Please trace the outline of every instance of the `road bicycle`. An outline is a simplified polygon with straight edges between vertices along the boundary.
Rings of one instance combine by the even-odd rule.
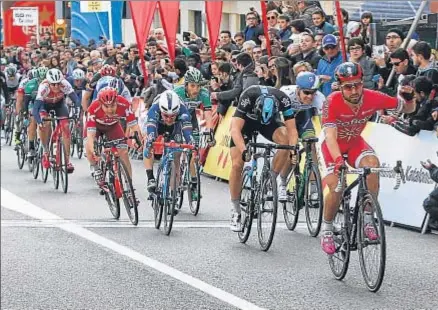
[[[316,237],[319,233],[322,221],[323,207],[323,194],[321,178],[317,162],[314,162],[312,154],[312,145],[319,141],[317,137],[301,139],[305,146],[300,149],[298,159],[305,151],[305,160],[303,172],[301,174],[299,162],[293,168],[288,177],[287,183],[289,186],[287,192],[287,201],[283,203],[283,214],[286,225],[289,230],[294,230],[298,222],[299,214],[301,209],[305,207],[305,214],[308,231],[312,237]]]
[[[29,149],[28,144],[28,136],[27,132],[29,124],[29,118],[27,112],[20,112],[19,118],[16,130],[19,130],[20,134],[19,138],[21,142],[15,146],[14,150],[16,151],[18,168],[21,170],[24,166],[24,164],[28,158],[27,159],[27,154]],[[32,160],[28,160],[29,171],[32,171]]]
[[[257,134],[254,134],[248,148],[251,153],[251,162],[250,166],[245,167],[242,173],[242,182],[240,199],[242,231],[237,233],[241,243],[246,243],[249,237],[251,231],[253,219],[257,217],[257,222],[258,238],[260,246],[263,251],[268,251],[272,243],[275,231],[278,205],[277,184],[276,180],[271,169],[270,159],[273,155],[273,150],[295,150],[296,146],[283,145],[273,144],[257,143],[256,138]],[[263,160],[263,164],[260,176],[257,167],[257,160],[261,158]],[[265,215],[271,216],[265,223],[264,221]],[[261,152],[257,152],[257,148],[264,150]]]
[[[379,173],[383,172],[392,173],[391,177],[395,177],[396,181],[394,191],[400,187],[401,182],[405,183],[405,178],[401,160],[397,162],[395,167],[363,168],[353,169],[346,166],[341,168],[339,181],[335,191],[341,194],[341,201],[339,209],[334,222],[334,238],[336,250],[334,254],[328,256],[329,264],[332,271],[336,279],[341,280],[344,278],[348,270],[351,252],[352,251],[358,250],[361,271],[367,287],[370,291],[374,292],[378,291],[383,281],[385,271],[386,259],[386,243],[385,228],[383,220],[382,213],[378,200],[370,193],[366,182],[367,176],[373,173]],[[376,239],[372,240],[366,235],[365,228],[371,224],[376,232]],[[346,185],[346,178],[347,174],[355,174],[359,176],[349,185]],[[356,201],[354,204],[350,204],[352,190],[358,187]],[[375,250],[376,255],[375,261],[368,262],[367,259],[370,258],[369,251]]]
[[[111,140],[109,140],[105,137],[95,142],[95,148],[97,151],[101,150],[101,152],[96,152],[96,155],[100,158],[98,164],[104,176],[105,184],[101,189],[101,194],[104,195],[110,210],[110,211],[115,219],[119,219],[120,215],[120,198],[123,198],[123,202],[130,221],[134,226],[138,225],[138,210],[139,200],[136,199],[135,195],[135,191],[132,184],[132,179],[125,164],[121,159],[117,148],[120,144],[125,142],[129,139],[135,139],[138,146],[140,146],[141,142],[136,132],[134,136]]]
[[[50,117],[43,118],[43,122],[50,122],[52,131],[49,142],[49,159],[50,167],[47,169],[43,169],[44,171],[43,174],[47,173],[45,170],[49,170],[53,178],[54,188],[58,190],[60,181],[61,179],[62,188],[64,193],[67,193],[68,189],[68,171],[67,167],[68,163],[67,156],[67,151],[63,140],[63,136],[66,135],[64,127],[60,122],[64,120],[66,121],[72,119],[71,117],[56,117],[54,111],[50,111]]]
[[[177,166],[175,153],[182,153],[185,149],[190,150],[194,150],[194,146],[190,144],[180,144],[173,141],[169,142],[153,142],[152,147],[164,147],[163,156],[162,156],[158,167],[157,178],[157,187],[154,193],[150,194],[149,198],[152,202],[153,210],[154,208],[155,227],[159,230],[164,213],[163,227],[164,225],[164,234],[169,235],[172,229],[174,218],[177,212],[176,207],[178,203],[178,196],[177,198],[178,187],[183,186],[177,182],[178,178],[177,175],[179,171]]]
[[[191,213],[196,216],[198,214],[200,206],[202,196],[201,191],[201,180],[200,176],[201,172],[200,155],[200,147],[196,147],[193,149],[185,149],[181,157],[179,179],[178,184],[180,184],[178,194],[179,201],[178,202],[178,209],[181,209],[184,199],[184,191],[187,191],[187,197]],[[214,142],[210,143],[205,142],[206,138],[211,134],[207,132],[203,132],[201,135],[201,141],[198,145],[214,145]],[[192,176],[190,168],[190,163],[193,157],[194,163],[195,174],[196,175]],[[196,184],[191,182],[193,176],[197,180]],[[196,199],[192,199],[194,195]]]

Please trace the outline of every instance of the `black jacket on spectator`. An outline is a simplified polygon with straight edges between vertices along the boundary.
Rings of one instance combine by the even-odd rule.
[[[234,100],[238,100],[242,91],[250,86],[259,84],[259,80],[258,76],[254,72],[256,66],[252,63],[245,68],[241,73],[237,74],[234,80],[232,89],[225,91],[217,93],[217,99],[220,101]]]
[[[309,63],[315,71],[318,65],[319,61],[322,57],[321,57],[316,49],[314,49],[306,55],[305,55],[302,53],[299,54],[292,57],[290,57],[292,61],[294,64],[300,61],[304,61]]]
[[[438,187],[437,187],[428,195],[430,196],[424,200],[423,206],[426,212],[428,212],[435,221],[438,221]],[[432,165],[431,169],[429,170],[430,176],[432,180],[438,183],[438,168],[436,165]]]
[[[228,109],[231,105],[232,104],[232,100],[218,100],[218,105],[217,112],[223,116],[225,116],[226,113]],[[228,82],[221,85],[219,89],[212,90],[215,92],[222,92],[231,90],[233,87],[233,82],[230,75],[230,78]]]
[[[391,96],[395,96],[397,93],[397,88],[399,84],[398,80],[399,76],[399,75],[395,74],[391,82],[389,87],[384,86],[380,91],[387,94]],[[390,70],[386,68],[378,68],[378,72],[382,77],[385,81],[385,85],[386,83],[387,78],[388,80]],[[404,76],[409,75],[415,75],[417,71],[417,70],[410,62],[407,69],[407,70]]]
[[[433,109],[438,108],[438,101],[426,99],[422,102],[416,104],[416,111],[408,115],[407,116],[407,122],[397,122],[393,125],[396,129],[410,136],[414,136],[422,130],[433,130],[434,125],[435,121],[433,119],[431,114]]]
[[[423,69],[418,69],[416,75],[419,76],[425,76],[431,80],[433,84],[438,84],[438,68],[435,67],[434,68],[432,64],[431,65],[429,68]]]

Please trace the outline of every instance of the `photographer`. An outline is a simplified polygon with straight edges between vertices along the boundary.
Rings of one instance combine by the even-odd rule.
[[[438,187],[435,188],[423,202],[423,206],[425,211],[430,214],[429,228],[438,229]],[[421,162],[422,166],[430,172],[430,176],[433,181],[438,183],[438,167],[429,160],[426,162]]]

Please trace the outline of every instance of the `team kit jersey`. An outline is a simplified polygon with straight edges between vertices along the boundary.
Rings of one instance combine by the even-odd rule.
[[[202,109],[205,111],[210,111],[212,108],[210,97],[210,94],[208,90],[204,88],[201,88],[199,93],[197,97],[193,99],[189,98],[187,94],[185,86],[178,86],[173,90],[180,98],[189,111],[192,113],[197,109]]]
[[[109,86],[111,81],[115,79],[120,79],[119,77],[105,76],[101,78],[100,78],[96,84],[93,94],[93,95],[92,99],[95,100],[100,90],[104,88]],[[132,102],[132,97],[130,93],[128,88],[123,84],[124,86],[122,90],[117,93],[120,95],[130,102]]]
[[[73,88],[69,82],[67,80],[63,79],[60,83],[60,91],[58,92],[54,92],[50,89],[50,85],[48,81],[44,80],[39,86],[38,91],[36,98],[36,100],[40,100],[45,103],[48,104],[55,104],[62,101],[66,95],[69,95],[74,92]]]
[[[111,116],[106,115],[103,110],[101,103],[97,100],[93,101],[88,110],[87,125],[87,131],[95,131],[97,126],[112,126],[118,123],[121,118],[126,118],[128,128],[137,124],[137,120],[135,116],[130,107],[130,103],[126,99],[121,96],[117,96],[116,103],[117,101],[117,106],[116,113]]]
[[[374,151],[364,140],[361,135],[367,123],[376,112],[383,109],[388,110],[401,110],[403,102],[397,98],[391,97],[385,94],[363,88],[362,103],[357,105],[357,108],[353,109],[345,102],[341,92],[335,92],[330,95],[323,107],[322,116],[322,128],[337,128],[337,140],[341,153],[348,155],[348,163],[354,167],[358,167],[361,159],[367,155],[373,155]],[[326,174],[333,172],[334,165],[334,161],[327,147],[326,141],[323,141],[321,148],[324,162],[327,169]]]
[[[19,87],[21,76],[22,78],[21,74],[17,73],[14,75],[16,76],[10,77],[6,75],[6,83],[8,88],[11,89],[17,89]]]

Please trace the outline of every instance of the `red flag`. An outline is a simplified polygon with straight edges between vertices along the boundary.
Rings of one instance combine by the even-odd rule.
[[[343,21],[343,17],[339,1],[335,1],[336,16],[339,30],[340,42],[339,42],[343,58],[344,62],[347,61],[344,36],[343,28],[344,24]]]
[[[153,19],[157,3],[157,1],[129,1],[131,12],[136,38],[137,43],[140,55],[140,59],[142,67],[144,79],[144,85],[146,86],[148,74],[146,67],[145,61],[143,56],[145,43],[149,35],[150,26],[151,26]]]
[[[180,1],[159,1],[159,7],[161,20],[165,34],[166,39],[167,43],[168,51],[171,61],[173,62],[175,58],[176,36],[177,31],[178,27],[179,15],[179,11]]]
[[[211,54],[213,61],[216,57],[215,51],[217,44],[220,28],[222,15],[222,11],[223,1],[205,1],[205,7],[207,24],[209,36],[209,41],[211,50]]]
[[[271,56],[271,47],[269,35],[268,30],[267,12],[267,8],[266,1],[262,0],[259,2],[261,2],[262,20],[265,38],[266,38],[266,45],[267,51],[269,56]]]

